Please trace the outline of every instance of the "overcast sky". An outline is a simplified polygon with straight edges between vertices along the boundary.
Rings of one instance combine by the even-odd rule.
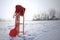
[[[48,10],[50,8],[57,9],[55,10],[60,11],[60,0],[0,0],[0,18],[11,19],[13,20],[13,15],[15,10],[15,6],[18,4],[19,4],[26,8],[25,15],[25,20],[32,20],[34,14]]]

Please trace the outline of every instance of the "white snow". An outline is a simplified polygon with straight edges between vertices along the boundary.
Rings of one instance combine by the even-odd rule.
[[[24,31],[25,29],[25,35],[23,35],[12,38],[8,35],[9,31],[13,28],[14,28],[14,23],[12,22],[0,22],[0,40],[60,40],[60,20],[53,20],[51,21],[25,21],[24,28],[25,26]],[[22,26],[22,25],[21,24],[21,26]]]

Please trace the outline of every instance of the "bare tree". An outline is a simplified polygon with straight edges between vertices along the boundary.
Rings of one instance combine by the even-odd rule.
[[[55,19],[55,14],[57,12],[53,9],[49,9],[49,16],[51,20],[54,19]]]

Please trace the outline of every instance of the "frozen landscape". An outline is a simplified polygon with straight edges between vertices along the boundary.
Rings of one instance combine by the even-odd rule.
[[[52,21],[48,20],[50,21],[25,21],[24,28],[25,26],[24,31],[25,29],[25,34],[20,36],[17,36],[13,38],[9,37],[9,35],[8,34],[11,29],[14,28],[14,22],[0,22],[0,40],[60,40],[60,20],[50,20]],[[21,25],[22,27],[22,24]]]

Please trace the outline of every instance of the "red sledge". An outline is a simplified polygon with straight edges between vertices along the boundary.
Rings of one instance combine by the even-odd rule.
[[[9,36],[11,37],[15,37],[21,32],[19,32],[20,20],[20,16],[23,16],[23,32],[22,32],[24,35],[24,16],[25,8],[20,5],[16,5],[16,7],[14,8],[16,8],[14,16],[16,16],[15,21],[15,25],[14,29],[11,29],[9,33]]]

